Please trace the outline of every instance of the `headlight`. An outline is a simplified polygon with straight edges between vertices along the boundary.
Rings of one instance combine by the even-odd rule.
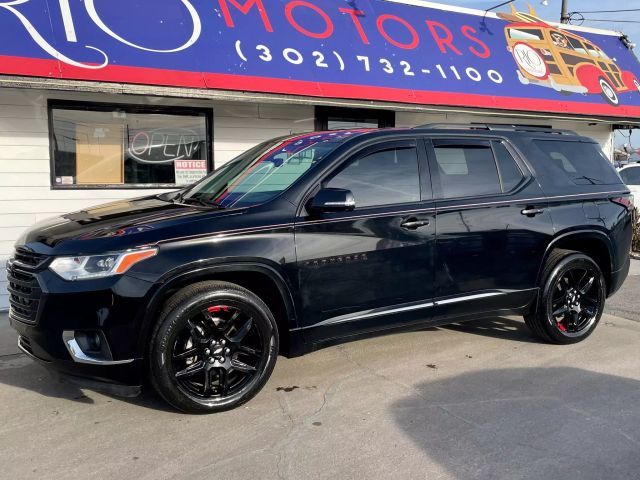
[[[64,279],[71,281],[89,279],[102,278],[125,273],[132,266],[141,261],[156,255],[158,250],[157,248],[146,249],[114,253],[101,255],[60,257],[54,259],[49,268],[54,272]]]

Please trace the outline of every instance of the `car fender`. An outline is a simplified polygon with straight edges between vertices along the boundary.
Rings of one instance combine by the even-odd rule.
[[[623,71],[621,76],[624,84],[626,88],[626,90],[636,90],[637,88],[634,82],[634,80],[638,81],[636,76],[633,72],[629,71]]]
[[[547,246],[540,265],[537,276],[539,285],[542,280],[541,276],[548,257],[551,252],[561,241],[565,241],[574,237],[595,239],[603,243],[606,247],[609,255],[610,271],[613,271],[614,247],[610,237],[605,232],[595,229],[578,229],[556,234]]]
[[[137,352],[143,357],[147,345],[149,336],[156,321],[156,315],[166,297],[167,292],[182,286],[209,279],[217,274],[233,272],[247,272],[260,273],[269,277],[277,287],[283,299],[287,314],[287,322],[290,330],[298,327],[295,303],[291,288],[289,283],[277,264],[273,265],[264,259],[246,258],[248,259],[213,259],[209,261],[198,261],[186,264],[165,274],[157,283],[157,287],[151,295],[146,311],[140,326],[137,342]]]
[[[577,66],[575,70],[575,75],[581,85],[587,88],[588,93],[601,93],[601,89],[598,78],[603,77],[609,81],[607,77],[601,69],[589,63],[582,63]]]

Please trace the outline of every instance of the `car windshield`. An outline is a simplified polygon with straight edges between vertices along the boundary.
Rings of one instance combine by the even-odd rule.
[[[508,30],[510,38],[514,39],[533,40],[543,40],[543,35],[541,30],[537,29],[522,29],[510,28]]]
[[[262,143],[242,154],[179,194],[176,198],[182,203],[193,203],[220,208],[244,207],[263,203],[275,197],[296,182],[301,176],[312,168],[345,141],[364,130],[346,130],[331,132],[321,132],[280,138]]]

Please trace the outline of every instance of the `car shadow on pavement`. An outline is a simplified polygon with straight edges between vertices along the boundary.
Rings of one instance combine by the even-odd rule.
[[[34,392],[47,397],[57,398],[90,405],[95,403],[92,397],[96,392],[117,401],[121,401],[142,407],[159,411],[176,412],[176,410],[167,405],[149,386],[143,389],[142,393],[136,397],[122,397],[98,390],[83,389],[72,383],[63,380],[45,367],[30,359],[23,354],[0,356],[0,384],[7,385]]]
[[[0,384],[9,385],[34,392],[44,396],[63,399],[88,404],[94,404],[93,396],[94,390],[82,388],[66,381],[61,381],[59,377],[23,354],[0,356]],[[476,320],[439,327],[425,327],[420,331],[435,331],[441,328],[480,335],[522,342],[536,342],[522,321],[503,317],[495,317],[487,319]],[[174,413],[178,411],[168,405],[149,385],[142,388],[142,393],[136,397],[122,397],[113,395],[107,392],[99,391],[97,392],[115,400],[125,402],[138,406],[154,410]]]
[[[560,367],[555,368],[510,368],[467,373],[417,385],[415,394],[393,403],[391,411],[394,421],[411,440],[424,451],[425,455],[445,468],[450,476],[459,480],[491,479],[622,478],[640,478],[640,381],[576,368]]]
[[[34,392],[45,396],[64,399],[82,403],[90,404],[94,403],[92,399],[84,394],[82,390],[73,385],[60,382],[54,374],[44,367],[33,361],[23,354],[17,354],[0,357],[0,384],[7,385]]]
[[[539,343],[539,340],[536,339],[525,324],[522,318],[517,319],[505,317],[494,317],[490,318],[475,320],[443,326],[442,328],[489,337],[499,338],[505,340],[509,340],[528,343]]]

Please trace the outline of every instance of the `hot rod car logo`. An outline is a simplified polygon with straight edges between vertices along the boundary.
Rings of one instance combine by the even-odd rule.
[[[618,93],[634,90],[640,91],[640,82],[631,71],[622,71],[604,51],[592,42],[574,33],[548,24],[538,17],[531,6],[528,13],[519,12],[512,6],[512,14],[498,13],[499,17],[511,22],[504,28],[509,50],[513,55],[519,69],[517,73],[520,82],[525,85],[532,84],[549,87],[563,94],[600,94],[610,104],[616,106],[620,103]]]

